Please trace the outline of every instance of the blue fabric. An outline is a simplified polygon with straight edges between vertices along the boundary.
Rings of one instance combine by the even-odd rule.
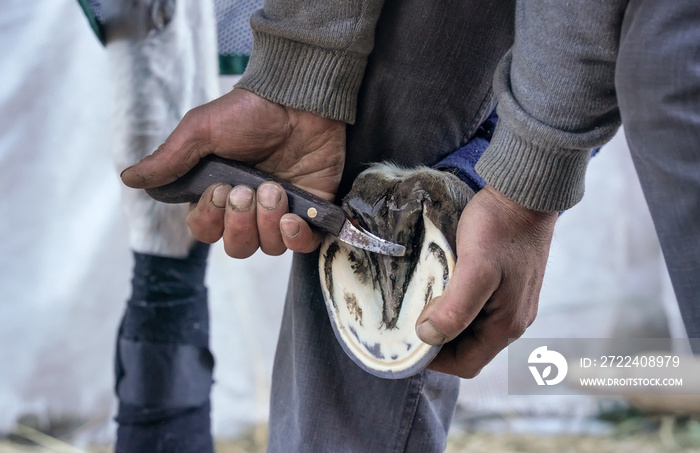
[[[486,183],[482,177],[478,174],[474,168],[483,153],[489,145],[498,121],[498,117],[495,110],[491,114],[479,127],[474,135],[466,144],[444,158],[432,167],[441,170],[451,170],[475,192],[477,192],[484,187]],[[595,157],[599,152],[601,148],[599,147],[591,150],[591,157]]]
[[[491,114],[479,127],[473,137],[469,140],[467,144],[458,149],[444,158],[433,167],[440,170],[453,169],[458,177],[463,181],[468,184],[470,188],[476,192],[483,188],[486,183],[474,169],[476,164],[489,144],[498,121],[498,117],[494,109]]]

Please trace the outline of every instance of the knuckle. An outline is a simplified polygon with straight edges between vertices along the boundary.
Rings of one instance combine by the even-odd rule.
[[[281,255],[286,249],[285,245],[279,233],[274,231],[259,229],[259,245],[262,252],[268,255],[275,256]]]
[[[186,217],[186,224],[192,233],[196,235],[201,233],[202,229],[201,214],[198,209],[193,209]]]
[[[268,245],[263,245],[261,244],[260,248],[263,253],[270,256],[279,256],[286,252],[287,248],[283,244],[281,245],[270,246]]]
[[[203,242],[201,236],[200,232],[196,225],[196,224],[191,221],[190,220],[190,216],[188,216],[187,219],[186,224],[191,233],[194,238]]]
[[[500,273],[498,264],[490,261],[484,261],[475,265],[472,271],[473,277],[476,281],[489,281],[500,280]]]
[[[227,254],[234,258],[246,258],[252,255],[258,249],[259,245],[258,232],[254,223],[244,222],[236,222],[235,219],[229,219],[232,221],[227,222],[224,228],[223,234],[224,242],[224,248]]]
[[[444,310],[445,316],[441,319],[441,323],[445,329],[450,332],[460,332],[468,327],[468,326],[472,320],[472,314],[471,309],[467,304],[461,303],[455,303],[454,302],[445,304]]]
[[[253,247],[253,246],[248,245],[241,247],[240,244],[224,240],[224,249],[227,255],[230,257],[238,259],[242,259],[250,257],[257,250],[257,246]]]
[[[295,239],[291,241],[291,247],[288,247],[296,252],[305,253],[311,253],[315,251],[319,247],[320,243],[315,237],[309,237],[303,236]]]
[[[525,319],[526,319],[526,322],[525,329],[529,328],[534,322],[536,318],[536,313],[531,313],[533,314],[529,314]]]
[[[522,336],[525,332],[530,323],[529,319],[525,318],[520,318],[522,319],[513,320],[508,323],[504,326],[503,332],[509,338],[518,338]]]
[[[197,106],[187,111],[183,117],[181,121],[181,123],[186,123],[184,124],[190,123],[196,120],[198,116],[198,112],[201,110],[201,106]]]
[[[264,231],[266,235],[271,235],[279,237],[282,235],[279,228],[280,220],[281,215],[269,211],[261,210],[263,209],[257,211],[257,215],[256,222],[259,230]]]
[[[237,221],[233,218],[227,221],[225,225],[225,232],[226,238],[237,243],[241,243],[252,242],[253,237],[257,238],[258,232],[256,225],[242,220]]]
[[[481,372],[483,368],[479,367],[480,368],[469,368],[460,370],[458,374],[459,377],[466,379],[472,379],[479,375]]]
[[[202,242],[206,243],[211,244],[217,241],[221,238],[221,232],[208,228],[201,223],[198,218],[192,215],[187,215],[186,223],[190,231],[194,238]]]

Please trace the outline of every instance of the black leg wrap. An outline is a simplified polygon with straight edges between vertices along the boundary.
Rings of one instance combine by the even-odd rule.
[[[208,245],[197,243],[192,249],[189,256],[183,259],[168,258],[136,253],[132,285],[133,290],[119,330],[116,359],[116,392],[119,399],[117,453],[158,453],[162,452],[201,453],[213,452],[210,430],[210,404],[209,399],[214,361],[209,349],[209,325],[206,288],[204,282]]]
[[[210,406],[208,402],[203,405],[195,408],[174,410],[155,410],[151,412],[146,408],[120,404],[120,418],[129,419],[130,423],[119,422],[115,453],[214,453],[213,444],[210,432]]]

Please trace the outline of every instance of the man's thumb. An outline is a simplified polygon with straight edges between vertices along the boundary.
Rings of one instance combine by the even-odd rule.
[[[416,333],[423,342],[433,345],[440,345],[452,340],[471,324],[498,286],[499,280],[498,275],[487,265],[464,259],[457,261],[453,275],[443,294],[431,300],[426,306],[416,322]]]
[[[165,142],[152,154],[144,158],[137,163],[123,170],[120,176],[124,184],[130,187],[140,189],[161,186],[174,181],[185,174],[199,162],[200,158],[209,153],[210,144],[206,141],[207,136],[199,128],[198,112],[195,108],[187,114]]]

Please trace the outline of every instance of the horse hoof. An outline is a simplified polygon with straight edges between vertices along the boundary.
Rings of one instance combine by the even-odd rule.
[[[468,186],[452,174],[426,168],[404,169],[388,164],[377,164],[359,175],[343,202],[343,208],[349,217],[377,236],[405,246],[407,251],[403,257],[392,257],[369,252],[351,246],[330,235],[326,237],[320,249],[319,270],[323,295],[336,337],[349,357],[363,369],[376,376],[395,379],[408,377],[423,370],[439,351],[440,347],[423,343],[415,333],[415,324],[426,303],[443,292],[453,271],[455,260],[455,240],[459,216],[473,193]]]

